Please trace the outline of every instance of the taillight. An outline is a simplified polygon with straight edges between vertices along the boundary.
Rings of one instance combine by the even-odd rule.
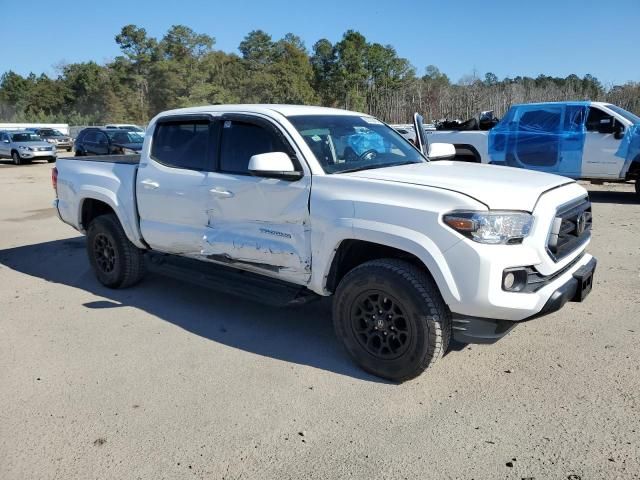
[[[57,188],[58,171],[56,167],[53,167],[51,173],[51,177],[52,185],[56,195],[56,199],[58,195]]]

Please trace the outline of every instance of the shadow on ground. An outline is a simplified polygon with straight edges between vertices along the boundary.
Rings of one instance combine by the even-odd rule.
[[[126,290],[107,289],[96,280],[86,258],[84,236],[71,239],[61,240],[0,250],[0,264],[22,273],[48,281],[84,290],[103,298],[83,304],[88,309],[113,309],[115,314],[121,306],[134,307],[210,340],[249,352],[289,362],[305,365],[367,381],[388,383],[362,371],[350,361],[334,334],[331,319],[331,303],[325,299],[302,306],[285,308],[270,307],[157,275],[148,275],[141,284]]]

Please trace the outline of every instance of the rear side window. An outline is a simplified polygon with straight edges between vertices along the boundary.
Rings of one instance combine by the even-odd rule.
[[[87,142],[96,142],[97,140],[97,131],[93,130],[91,130],[85,132],[82,137],[82,141]]]
[[[152,158],[165,165],[176,168],[196,170],[207,170],[210,145],[209,120],[190,120],[188,121],[172,121],[162,122],[157,125],[154,133],[151,151]]]
[[[520,119],[519,126],[521,131],[532,132],[557,132],[560,126],[561,110],[559,109],[550,109],[532,110],[524,113]]]
[[[249,160],[253,155],[272,152],[284,152],[288,154],[289,150],[275,132],[256,124],[233,120],[223,121],[220,163],[220,170],[227,173],[248,174],[248,168]]]

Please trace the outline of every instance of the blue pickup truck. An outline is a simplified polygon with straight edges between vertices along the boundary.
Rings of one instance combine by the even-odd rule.
[[[613,182],[635,181],[636,193],[640,196],[640,117],[613,104],[586,101],[582,102],[551,102],[513,105],[501,121],[490,130],[454,131],[426,131],[429,142],[454,143],[458,157],[472,161],[517,167],[558,174],[576,179]]]

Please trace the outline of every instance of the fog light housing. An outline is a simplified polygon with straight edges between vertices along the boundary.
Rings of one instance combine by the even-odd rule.
[[[528,276],[526,270],[522,268],[518,268],[514,269],[508,269],[503,272],[502,279],[502,290],[510,292],[518,292],[524,289],[527,283]]]

